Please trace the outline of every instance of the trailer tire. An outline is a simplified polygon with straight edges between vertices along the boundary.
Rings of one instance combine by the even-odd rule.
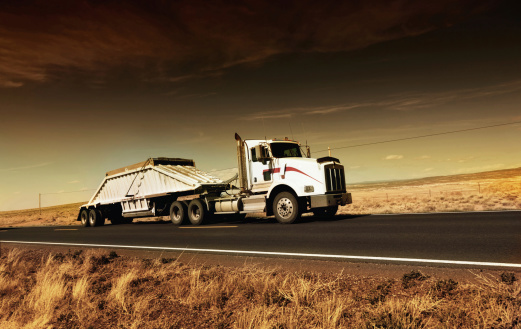
[[[188,208],[186,204],[184,202],[176,201],[174,202],[173,202],[170,208],[170,218],[173,224],[177,226],[181,225],[186,222],[188,212]]]
[[[199,199],[194,199],[189,203],[188,210],[188,217],[192,225],[201,225],[206,217],[208,216],[208,212],[205,206],[201,200]]]
[[[101,212],[99,210],[95,209],[91,209],[89,212],[88,222],[91,227],[103,225],[104,223],[104,219]]]
[[[89,219],[89,214],[87,209],[82,209],[80,212],[80,218],[81,224],[83,227],[87,227],[89,226],[89,222],[88,217]]]
[[[313,213],[315,217],[324,218],[328,218],[333,216],[337,213],[338,209],[338,205],[334,206],[320,208],[316,208],[312,209]]]
[[[284,191],[277,194],[274,199],[273,206],[273,212],[278,222],[282,224],[290,224],[294,222],[299,218],[301,214],[301,209],[298,200],[292,193]]]

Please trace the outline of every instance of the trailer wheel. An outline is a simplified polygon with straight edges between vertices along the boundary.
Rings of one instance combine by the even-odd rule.
[[[82,211],[81,209],[80,215],[81,225],[84,227],[88,227],[89,225],[89,214],[87,209],[83,209]]]
[[[290,224],[294,222],[299,218],[301,214],[299,204],[297,199],[292,193],[288,192],[280,192],[275,198],[273,204],[273,212],[278,222],[282,224]]]
[[[93,227],[96,226],[103,225],[104,217],[103,219],[102,214],[99,210],[93,209],[92,208],[89,212],[88,221],[89,226]]]
[[[187,206],[184,202],[176,201],[174,202],[173,202],[170,208],[170,218],[173,224],[178,226],[183,224],[186,220],[188,211]]]
[[[188,217],[192,225],[201,225],[206,217],[207,217],[208,213],[205,206],[201,200],[199,199],[194,199],[189,203],[188,210]]]
[[[334,206],[320,208],[316,208],[312,209],[313,213],[316,217],[322,218],[326,218],[334,216],[338,210],[338,205]]]

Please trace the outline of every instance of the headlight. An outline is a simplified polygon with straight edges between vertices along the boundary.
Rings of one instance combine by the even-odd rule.
[[[311,186],[304,186],[304,192],[308,193],[313,192],[314,192],[314,186],[310,185]]]

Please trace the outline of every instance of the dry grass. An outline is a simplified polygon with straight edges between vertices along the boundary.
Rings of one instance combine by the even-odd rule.
[[[52,255],[15,249],[4,249],[0,261],[0,327],[5,328],[242,328],[506,328],[521,328],[521,285],[513,273],[504,273],[498,277],[475,275],[480,283],[458,282],[427,277],[416,271],[404,274],[402,280],[323,274],[285,272],[281,270],[268,270],[252,267],[232,268],[185,265],[173,259],[139,259],[120,257],[113,252],[109,254],[100,251],[72,252]]]
[[[477,176],[472,179],[464,181],[438,182],[434,179],[430,181],[421,180],[414,182],[407,182],[402,185],[398,182],[394,184],[378,184],[362,186],[354,186],[350,191],[353,195],[353,204],[341,208],[339,213],[348,214],[408,213],[427,212],[480,211],[515,210],[521,209],[521,176],[481,179]]]
[[[79,211],[79,207],[87,202],[83,202],[79,203],[69,204],[42,208],[41,215],[39,208],[31,209],[11,211],[0,212],[0,226],[13,226],[46,225],[80,225],[76,220]]]

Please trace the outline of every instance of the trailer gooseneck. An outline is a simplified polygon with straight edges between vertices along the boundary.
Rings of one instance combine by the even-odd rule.
[[[205,172],[196,169],[194,160],[174,158],[151,158],[143,162],[108,172],[106,176],[88,203],[81,206],[77,219],[85,226],[94,226],[103,225],[107,217],[114,224],[130,223],[135,218],[142,217],[169,216],[175,225],[180,225],[188,221],[195,225],[201,225],[209,216],[223,214],[242,214],[264,212],[269,216],[274,215],[279,222],[285,224],[294,223],[304,212],[312,212],[317,216],[332,216],[337,212],[338,206],[351,203],[351,194],[346,192],[345,175],[344,168],[336,158],[326,157],[316,159],[305,157],[298,142],[287,140],[242,140],[239,135],[235,134],[237,145],[238,175],[238,190],[230,184],[237,176],[227,181],[223,181]]]

